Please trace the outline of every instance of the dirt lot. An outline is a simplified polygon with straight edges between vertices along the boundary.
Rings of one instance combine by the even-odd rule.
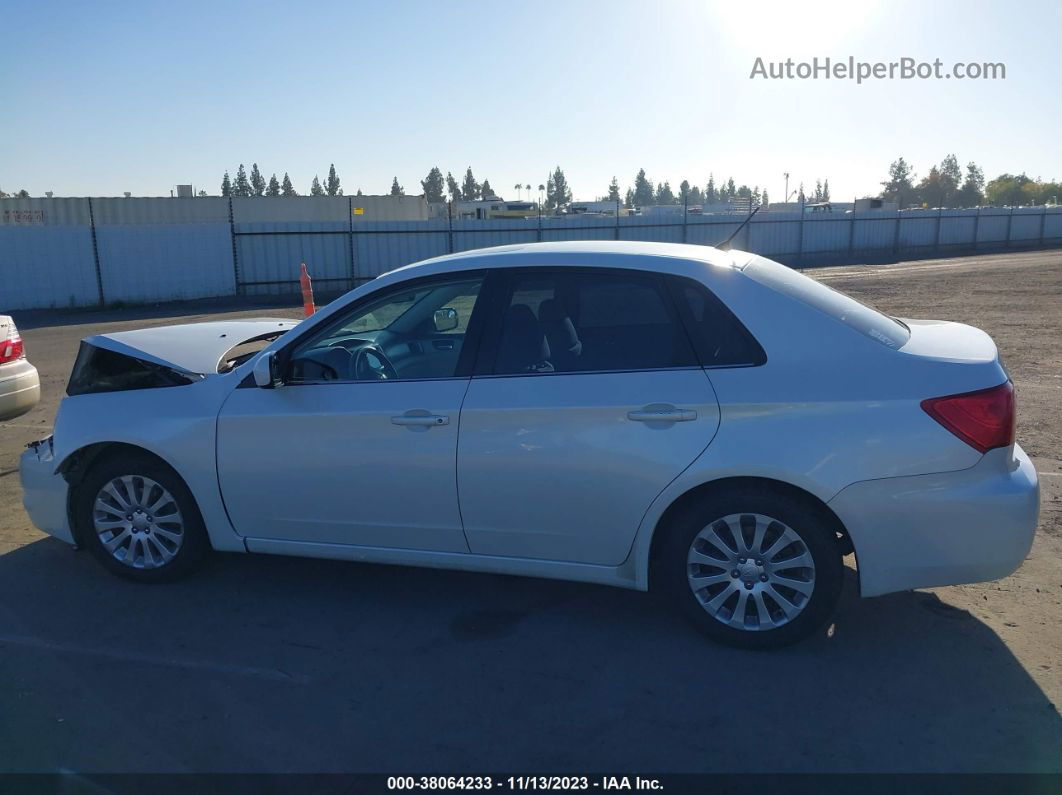
[[[190,306],[115,312],[15,314],[43,381],[44,399],[35,411],[0,428],[0,771],[430,771],[459,772],[622,771],[1062,771],[1062,505],[1062,251],[816,270],[813,275],[895,315],[959,320],[982,327],[995,337],[1018,390],[1020,439],[1042,475],[1042,520],[1030,558],[1016,574],[1000,582],[856,599],[852,571],[832,634],[775,654],[750,654],[713,646],[644,594],[584,585],[495,576],[266,557],[216,556],[202,574],[180,584],[142,588],[108,576],[88,557],[34,531],[22,510],[15,466],[22,444],[47,433],[80,337],[101,331],[235,315],[298,315],[294,310]]]

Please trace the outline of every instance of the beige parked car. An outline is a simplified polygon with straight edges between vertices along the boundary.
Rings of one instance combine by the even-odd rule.
[[[0,421],[11,419],[29,411],[38,403],[40,395],[39,377],[36,368],[28,362],[22,340],[12,318],[5,315],[0,315]]]

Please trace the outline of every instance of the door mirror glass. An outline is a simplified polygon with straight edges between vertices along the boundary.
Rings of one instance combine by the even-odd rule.
[[[260,356],[256,361],[253,367],[253,375],[255,383],[259,388],[274,388],[276,383],[275,374],[275,352],[270,351]]]
[[[445,307],[434,312],[434,328],[437,333],[447,332],[457,328],[459,325],[459,319],[457,310],[452,307]]]

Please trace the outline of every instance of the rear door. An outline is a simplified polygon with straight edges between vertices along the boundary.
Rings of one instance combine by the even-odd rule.
[[[462,410],[457,462],[459,500],[468,544],[472,553],[615,565],[625,560],[644,513],[654,498],[708,446],[719,424],[719,409],[709,380],[700,366],[662,276],[640,271],[598,268],[529,269],[508,270]]]

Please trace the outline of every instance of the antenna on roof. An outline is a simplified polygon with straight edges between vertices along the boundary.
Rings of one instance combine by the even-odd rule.
[[[751,220],[754,215],[761,209],[762,205],[757,205],[756,207],[731,235],[730,235],[723,241],[715,246],[717,248],[723,250],[730,250],[730,243],[738,234]]]

